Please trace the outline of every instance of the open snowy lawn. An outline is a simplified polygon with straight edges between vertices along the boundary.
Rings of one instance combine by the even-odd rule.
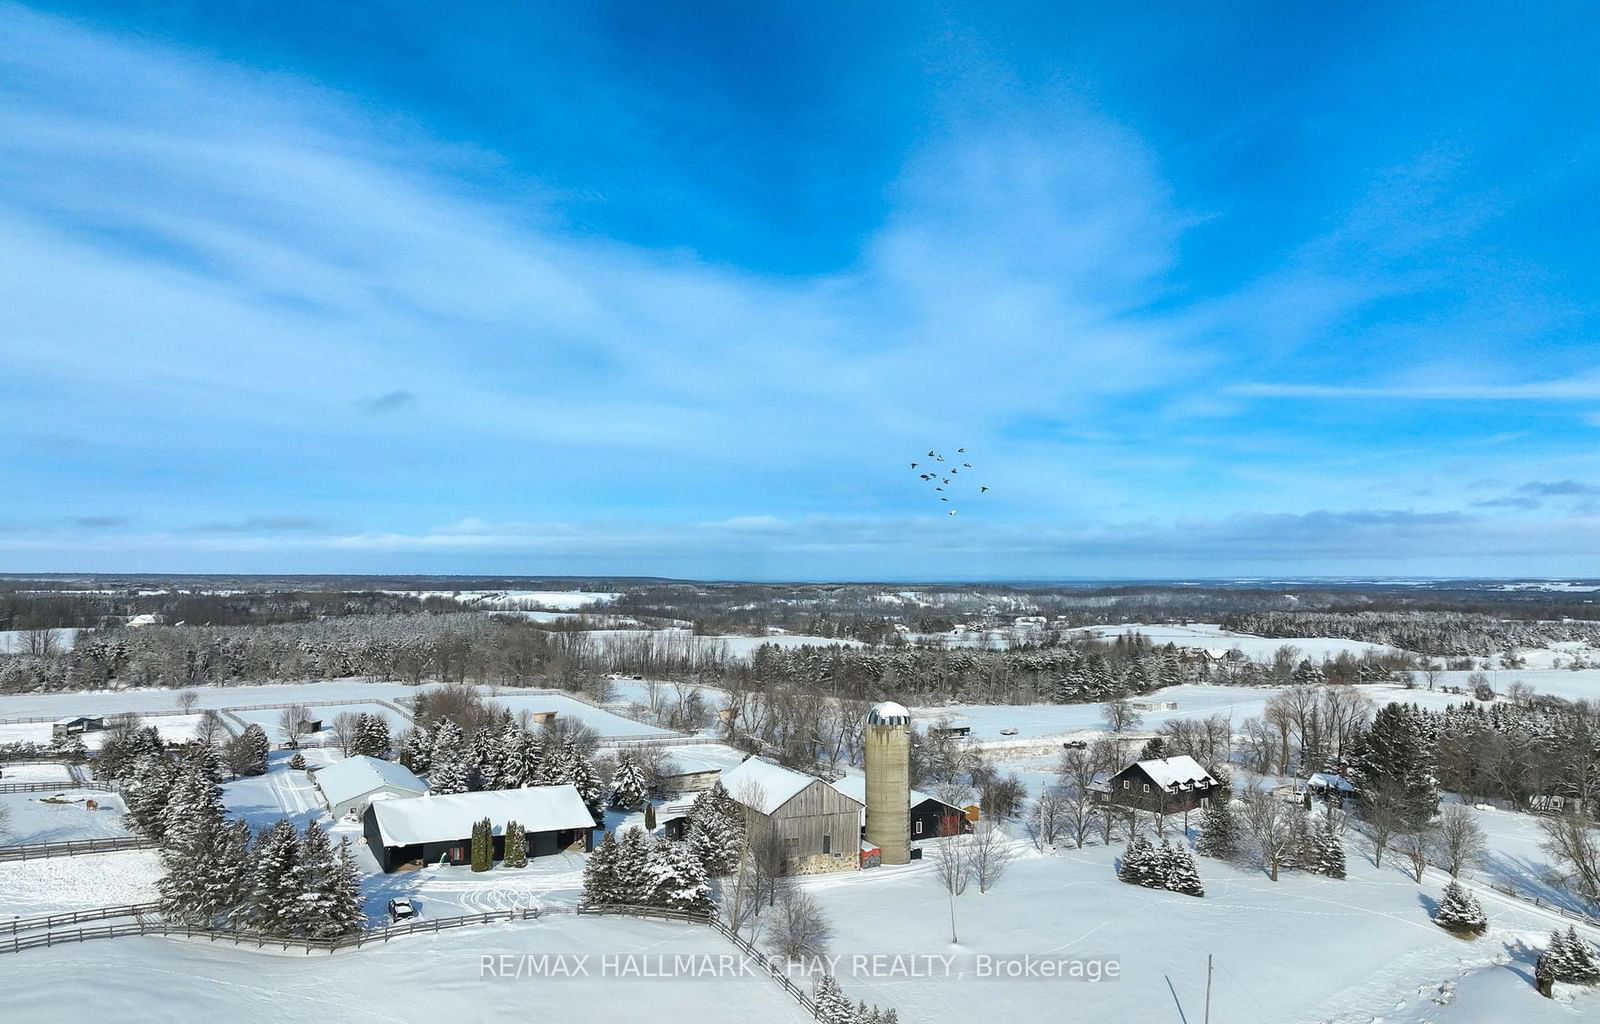
[[[0,695],[0,719],[41,717],[52,720],[75,715],[112,715],[131,711],[144,714],[177,712],[177,690],[158,688]],[[378,699],[396,701],[402,697],[415,696],[419,688],[396,682],[370,682],[359,679],[288,683],[253,686],[194,686],[198,709],[216,709],[261,704],[277,704],[318,700],[347,700],[356,703]]]
[[[39,763],[8,763],[0,764],[0,782],[7,783],[33,782],[55,784],[70,785],[72,780],[66,764],[41,762]]]
[[[318,791],[306,772],[289,768],[292,751],[273,751],[269,756],[269,768],[265,775],[238,778],[224,783],[222,789],[223,802],[230,816],[241,818],[257,829],[270,826],[280,820],[288,819],[302,830],[312,819],[319,819],[326,825],[329,821]],[[305,755],[308,761],[332,759],[324,751],[306,750]]]
[[[1502,899],[1483,897],[1492,929],[1475,943],[1455,939],[1429,922],[1429,907],[1442,885],[1432,877],[1419,887],[1397,868],[1375,869],[1352,851],[1347,882],[1288,873],[1280,883],[1203,858],[1199,866],[1209,892],[1203,900],[1116,882],[1113,847],[1070,851],[1052,858],[1027,853],[988,895],[971,888],[955,905],[960,946],[951,946],[949,901],[928,864],[809,880],[805,884],[821,900],[836,928],[835,953],[1042,955],[1050,957],[1117,957],[1123,978],[1105,982],[980,980],[972,976],[919,980],[842,976],[850,996],[897,1007],[903,1020],[936,1020],[955,1003],[981,1005],[990,1020],[1060,1020],[1062,1006],[1072,1006],[1071,1020],[1179,1021],[1178,1002],[1189,1020],[1199,1019],[1208,952],[1216,956],[1213,1020],[1290,1022],[1413,1020],[1389,1015],[1465,972],[1514,959],[1521,945],[1541,942],[1557,919]],[[1530,985],[1524,994],[1529,1015],[1548,1010]],[[1488,1024],[1518,1017],[1467,1015],[1449,1019]],[[1583,995],[1585,1013],[1600,1015],[1600,994]]]
[[[130,834],[123,824],[124,803],[117,794],[73,788],[69,782],[58,792],[8,793],[0,795],[0,804],[8,813],[6,830],[0,837],[0,845],[18,845],[128,836]],[[96,810],[87,809],[86,802],[91,800],[99,804]],[[69,801],[65,803],[44,802],[58,797]]]
[[[309,707],[310,717],[321,722],[324,727],[319,732],[301,737],[301,743],[308,745],[336,743],[331,730],[332,720],[340,714],[365,714],[378,716],[388,724],[392,740],[398,741],[400,734],[410,727],[410,719],[378,703],[353,700],[347,704]],[[232,713],[248,724],[260,725],[267,735],[270,743],[279,744],[289,739],[280,726],[283,708],[240,710]],[[305,696],[300,700],[322,700],[330,698]]]
[[[1495,669],[1483,671],[1498,694],[1505,694],[1515,682],[1521,682],[1531,686],[1536,692],[1572,700],[1600,701],[1600,669],[1535,669]],[[1467,671],[1447,671],[1440,674],[1440,686],[1450,685],[1470,690],[1469,677],[1475,673]],[[1592,654],[1590,661],[1600,660],[1600,654]]]
[[[103,854],[21,861],[0,862],[0,919],[146,902],[157,898],[156,882],[161,873],[160,859],[154,850],[137,850]],[[9,963],[0,968],[0,976],[13,968]]]
[[[566,916],[412,937],[335,956],[274,955],[243,949],[154,938],[130,938],[24,952],[5,963],[6,1020],[53,1024],[99,1019],[122,1022],[227,1021],[233,1024],[278,1024],[299,1019],[361,1024],[433,1021],[593,1021],[605,1024],[683,1018],[698,1024],[801,1024],[812,1019],[770,979],[758,976],[718,978],[600,978],[600,958],[615,954],[728,954],[735,948],[711,929],[696,925]],[[523,954],[588,954],[591,976],[570,978],[483,977],[482,958]]]
[[[645,736],[670,735],[669,731],[628,719],[559,694],[533,694],[521,692],[515,689],[501,688],[491,694],[485,693],[487,701],[508,708],[515,715],[524,711],[535,712],[555,711],[560,718],[575,719],[592,728],[601,736]]]

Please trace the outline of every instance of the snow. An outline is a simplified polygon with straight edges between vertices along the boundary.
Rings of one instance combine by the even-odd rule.
[[[392,789],[418,796],[426,792],[428,786],[403,766],[395,762],[366,756],[356,756],[337,761],[319,770],[313,777],[313,783],[331,806],[362,798],[381,790]]]
[[[911,717],[909,710],[899,703],[891,701],[886,701],[877,704],[870,709],[867,718],[868,723],[874,725],[886,724],[891,725],[908,725]]]
[[[382,593],[422,598],[437,597],[452,598],[464,604],[472,604],[487,608],[515,608],[533,606],[559,611],[569,611],[615,600],[620,594],[570,591],[510,590],[505,591],[479,590],[448,591],[444,590],[389,590]]]
[[[1299,650],[1301,658],[1308,658],[1315,662],[1344,653],[1360,656],[1369,652],[1380,654],[1392,652],[1395,648],[1366,642],[1336,638],[1314,637],[1271,638],[1225,630],[1220,624],[1198,623],[1184,625],[1131,623],[1115,625],[1087,627],[1068,630],[1067,634],[1110,640],[1127,633],[1139,633],[1158,646],[1173,642],[1176,646],[1227,651],[1236,647],[1253,660],[1270,660],[1282,646],[1293,646]]]
[[[404,846],[469,838],[474,823],[486,817],[491,820],[495,836],[502,834],[506,823],[515,820],[531,832],[593,828],[593,819],[575,787],[569,784],[508,790],[488,791],[378,802],[371,805],[381,838],[386,846]]]
[[[66,765],[52,762],[34,763],[0,763],[0,782],[6,783],[21,782],[37,782],[67,785],[71,785],[71,776]]]
[[[641,1021],[690,1012],[696,1024],[815,1024],[807,1013],[769,978],[754,973],[743,977],[666,979],[601,977],[601,957],[628,953],[715,956],[734,953],[732,944],[704,925],[562,915],[515,923],[411,937],[329,957],[277,956],[245,948],[154,938],[129,938],[20,953],[4,969],[27,972],[27,985],[7,985],[6,1019],[45,1024],[96,1018],[134,1024],[166,1024],[171,1021],[227,1020],[232,1024],[278,1024],[291,1019],[361,1022],[452,1020],[552,1020]],[[525,955],[588,956],[589,977],[484,977],[482,964]]]
[[[156,882],[161,872],[159,855],[153,849],[22,861],[0,862],[0,919],[146,902],[157,899]],[[7,1001],[19,994],[12,985],[7,993]],[[15,1017],[8,1008],[8,1020],[31,1019],[25,1016]],[[8,973],[13,967],[8,963],[5,968]]]
[[[853,771],[830,783],[833,788],[843,795],[864,805],[866,801],[866,782],[865,775]],[[914,806],[932,798],[930,795],[911,788],[908,792],[908,806]]]
[[[60,791],[0,794],[0,804],[10,815],[2,841],[7,845],[17,845],[92,839],[124,837],[130,834],[123,823],[124,804],[117,794],[75,788],[70,782],[62,785]],[[97,810],[88,810],[86,800],[93,800],[99,805]],[[59,796],[70,803],[46,803]]]
[[[1137,766],[1159,786],[1168,791],[1191,788],[1191,784],[1214,785],[1216,781],[1189,755],[1180,755],[1169,758],[1162,758],[1139,761]]]
[[[0,630],[0,654],[14,654],[23,653],[29,650],[31,637],[38,631],[32,630]],[[80,630],[76,628],[57,628],[49,631],[51,648],[56,651],[70,650],[74,645]]]
[[[510,709],[514,715],[523,712],[556,712],[559,718],[576,719],[602,736],[621,737],[672,736],[670,730],[632,720],[561,694],[524,693],[514,689],[499,689],[484,693],[487,701]]]
[[[758,757],[752,757],[737,767],[723,773],[721,780],[723,786],[730,795],[742,801],[750,786],[759,787],[760,802],[752,806],[764,814],[771,814],[819,779],[794,771]]]

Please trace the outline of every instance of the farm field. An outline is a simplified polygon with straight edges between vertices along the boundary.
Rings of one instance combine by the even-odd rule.
[[[130,834],[121,819],[126,807],[118,794],[74,788],[69,782],[56,792],[0,793],[0,805],[7,813],[7,827],[0,844],[17,845],[122,837]],[[88,809],[86,801],[96,802],[98,809]]]
[[[273,1024],[306,1017],[366,1024],[448,1017],[477,1021],[506,1019],[643,1021],[692,1005],[695,1024],[799,1024],[813,1020],[771,980],[761,976],[668,979],[599,977],[601,956],[616,954],[728,954],[734,947],[705,926],[622,919],[559,917],[409,938],[331,957],[288,955],[156,938],[132,938],[20,953],[4,969],[26,972],[28,985],[7,987],[7,1019],[43,1023],[94,1015],[132,1024],[173,1021],[172,1006],[183,1006],[183,1020],[225,1020],[239,1024]],[[482,977],[482,958],[522,954],[589,955],[593,976],[569,978]],[[70,1012],[62,1004],[63,992],[72,992]],[[83,984],[86,973],[109,983]]]

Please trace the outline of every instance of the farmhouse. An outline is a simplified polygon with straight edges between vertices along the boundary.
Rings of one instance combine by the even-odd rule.
[[[943,802],[936,797],[914,790],[909,791],[910,816],[909,837],[913,841],[941,836],[942,823],[954,819],[961,822],[961,832],[972,832],[972,824],[961,807]],[[848,775],[829,784],[842,795],[866,805],[866,778],[861,775]],[[863,835],[865,828],[865,811],[863,811]]]
[[[581,844],[584,850],[592,849],[594,821],[575,786],[563,785],[370,802],[363,816],[364,839],[383,871],[392,872],[408,864],[461,864],[470,861],[472,825],[487,817],[492,824],[493,859],[503,859],[505,824],[514,820],[525,828],[529,857],[551,855]]]
[[[52,723],[52,739],[59,739],[91,732],[103,731],[106,727],[103,716],[75,716],[61,719]]]
[[[1164,813],[1182,812],[1205,805],[1210,796],[1218,787],[1217,781],[1189,755],[1137,761],[1104,780],[1098,780],[1090,786],[1102,800],[1130,807]]]
[[[722,775],[721,782],[729,794],[746,808],[753,819],[751,835],[764,831],[774,836],[783,844],[783,871],[788,874],[810,874],[859,868],[863,802],[845,795],[821,780],[754,757]]]
[[[721,765],[693,758],[673,756],[670,762],[677,770],[659,777],[659,791],[665,794],[692,793],[708,790],[718,782],[722,772]]]
[[[325,805],[336,821],[352,811],[362,811],[368,803],[376,800],[419,797],[427,792],[427,785],[402,765],[395,762],[364,756],[355,756],[323,766],[312,777]]]

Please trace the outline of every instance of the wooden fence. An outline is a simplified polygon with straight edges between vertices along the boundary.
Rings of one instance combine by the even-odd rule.
[[[69,790],[88,790],[100,792],[114,792],[116,788],[107,783],[99,781],[84,781],[70,779],[65,782],[0,782],[0,794],[32,792],[63,792]]]
[[[98,854],[155,848],[155,841],[144,837],[131,836],[121,837],[8,846],[0,846],[0,862]]]
[[[25,931],[57,928],[81,923],[123,917],[134,917],[158,912],[160,904],[153,902],[142,903],[28,917],[20,917],[0,923],[0,933],[16,934]]]
[[[1547,910],[1553,911],[1566,918],[1595,927],[1600,927],[1600,919],[1564,908],[1531,894],[1523,893],[1512,887],[1491,883],[1490,888],[1503,894]]]

